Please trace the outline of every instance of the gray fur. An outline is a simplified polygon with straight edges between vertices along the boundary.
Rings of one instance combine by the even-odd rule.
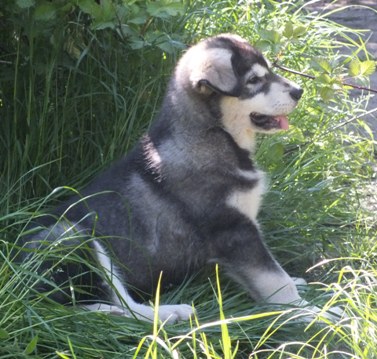
[[[130,153],[94,180],[81,194],[86,199],[76,203],[79,198],[73,198],[56,210],[55,214],[76,225],[79,231],[88,234],[104,247],[116,266],[122,283],[133,293],[153,293],[161,270],[164,286],[181,283],[185,278],[210,263],[217,262],[256,299],[287,303],[300,300],[293,282],[271,255],[264,243],[255,218],[263,189],[263,175],[250,159],[255,133],[276,130],[279,124],[274,116],[285,116],[294,108],[302,93],[298,86],[272,73],[264,57],[244,40],[235,35],[221,35],[203,41],[186,52],[178,64],[171,80],[160,112],[149,130]],[[260,102],[272,92],[280,99],[278,104],[263,107]],[[28,240],[28,247],[34,247],[46,231]],[[49,217],[39,223],[49,228],[54,225],[54,220]],[[61,233],[46,237],[48,241],[55,241]],[[256,63],[258,71],[259,79],[251,70]],[[244,198],[250,199],[251,203],[245,203]],[[91,250],[101,247],[90,245]],[[103,299],[111,300],[111,295]]]

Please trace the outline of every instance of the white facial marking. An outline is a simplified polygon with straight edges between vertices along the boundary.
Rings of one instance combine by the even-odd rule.
[[[255,76],[260,77],[262,77],[268,74],[269,72],[269,70],[265,67],[257,63],[252,66],[252,72]]]
[[[234,97],[224,97],[221,102],[221,109],[224,127],[230,134],[239,146],[244,149],[251,151],[253,151],[254,147],[254,138],[255,132],[253,129],[251,121],[249,117],[249,106],[247,106],[246,102]]]
[[[280,116],[289,114],[296,106],[297,102],[291,97],[289,92],[292,88],[286,87],[283,83],[277,82],[273,82],[270,86],[268,93],[261,92],[249,98],[242,99],[234,97],[224,97],[220,103],[222,115],[222,119],[225,129],[229,132],[240,147],[252,151],[254,146],[254,136],[255,132],[263,132],[272,133],[279,130],[273,130],[263,131],[263,129],[256,127],[252,122],[250,118],[250,113],[257,113],[272,116]]]
[[[277,82],[273,82],[267,94],[262,92],[249,99],[241,100],[245,102],[245,106],[248,110],[248,114],[254,112],[266,115],[274,116],[285,115],[289,114],[296,106],[296,101],[289,95],[290,89],[285,87],[282,83]]]

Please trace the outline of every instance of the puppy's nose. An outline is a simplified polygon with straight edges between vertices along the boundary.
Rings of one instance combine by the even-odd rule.
[[[294,88],[294,89],[290,91],[290,95],[294,100],[298,101],[301,97],[303,93],[303,89],[299,88]]]

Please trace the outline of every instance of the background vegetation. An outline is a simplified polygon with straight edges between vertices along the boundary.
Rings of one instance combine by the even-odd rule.
[[[329,21],[325,13],[314,13],[301,1],[200,1],[100,0],[69,0],[65,1],[18,0],[1,2],[0,10],[0,219],[0,358],[127,358],[131,357],[204,358],[375,358],[377,310],[376,234],[376,216],[365,208],[365,185],[372,180],[376,143],[370,130],[363,120],[368,94],[351,98],[343,81],[367,82],[367,76],[375,70],[375,63],[365,49],[362,35]],[[159,106],[167,80],[181,51],[201,38],[223,32],[236,32],[264,51],[271,62],[314,76],[313,80],[290,73],[281,73],[305,87],[305,96],[292,118],[290,131],[261,139],[257,156],[260,166],[271,174],[270,190],[260,217],[269,245],[291,274],[304,277],[317,283],[302,289],[304,297],[321,306],[343,305],[349,317],[338,322],[304,323],[301,312],[291,308],[273,308],[252,302],[245,293],[224,278],[213,275],[208,279],[203,275],[164,295],[160,301],[194,303],[198,315],[194,321],[171,326],[147,323],[59,306],[40,295],[30,297],[36,278],[35,263],[25,270],[16,266],[12,249],[24,232],[28,222],[74,190],[82,187],[102,168],[125,153],[148,126]],[[351,55],[344,56],[339,48],[349,48]]]

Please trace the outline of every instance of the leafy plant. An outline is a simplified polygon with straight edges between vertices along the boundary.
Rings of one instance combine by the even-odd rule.
[[[364,188],[373,178],[376,142],[371,131],[363,120],[368,98],[367,93],[355,99],[349,95],[349,81],[367,91],[367,78],[374,68],[375,61],[365,50],[361,32],[350,30],[328,20],[325,13],[311,13],[307,8],[307,2],[262,0],[250,2],[200,0],[184,3],[173,1],[104,1],[74,0],[63,1],[17,0],[0,3],[0,190],[3,195],[0,200],[0,357],[25,358],[121,358],[150,356],[161,358],[215,358],[223,355],[254,358],[345,358],[372,359],[376,357],[376,217],[365,208],[364,200],[368,194]],[[302,289],[302,296],[320,307],[344,306],[349,318],[337,323],[320,321],[307,324],[302,321],[303,312],[290,307],[278,308],[253,303],[245,293],[219,273],[206,280],[204,275],[190,279],[180,287],[158,297],[161,303],[194,302],[196,314],[191,323],[181,323],[171,326],[106,315],[58,305],[42,294],[36,295],[32,289],[40,278],[35,272],[46,253],[42,252],[26,267],[20,267],[15,261],[21,237],[27,234],[27,224],[47,208],[88,182],[101,168],[127,151],[148,125],[158,107],[178,52],[188,43],[222,32],[236,32],[258,46],[270,60],[276,71],[300,84],[305,90],[300,106],[290,118],[291,131],[260,139],[257,155],[258,164],[270,173],[270,187],[260,217],[269,245],[292,275],[302,275],[316,283]],[[353,51],[351,55],[343,55],[338,51],[344,45]]]

